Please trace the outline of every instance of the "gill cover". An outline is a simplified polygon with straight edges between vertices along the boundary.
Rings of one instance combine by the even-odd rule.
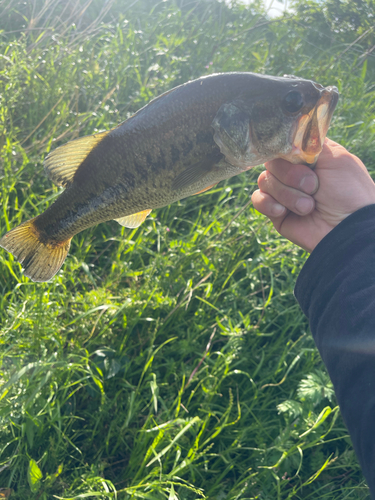
[[[214,140],[219,147],[221,152],[226,158],[229,163],[244,169],[246,165],[242,165],[241,159],[248,155],[251,144],[249,123],[250,119],[249,115],[238,107],[235,103],[224,103],[219,109],[212,123],[214,131]]]

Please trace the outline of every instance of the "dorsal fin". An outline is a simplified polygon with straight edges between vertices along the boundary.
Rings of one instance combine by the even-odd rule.
[[[106,131],[96,134],[76,139],[65,144],[52,151],[45,159],[44,166],[46,173],[51,181],[58,186],[67,187],[71,182],[76,171],[91,151],[104,137],[110,131]]]
[[[146,210],[130,215],[121,218],[115,219],[119,224],[125,227],[130,228],[136,228],[140,226],[144,221],[148,215],[151,211],[151,208],[150,210]]]

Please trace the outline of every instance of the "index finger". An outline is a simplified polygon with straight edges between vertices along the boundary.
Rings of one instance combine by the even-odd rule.
[[[323,145],[323,149],[325,145],[327,145],[331,147],[344,147],[338,143],[327,137],[326,137]]]
[[[288,186],[304,192],[311,195],[315,193],[319,186],[318,178],[315,172],[305,165],[292,164],[284,159],[276,159],[265,163],[266,169],[274,175],[279,181]]]

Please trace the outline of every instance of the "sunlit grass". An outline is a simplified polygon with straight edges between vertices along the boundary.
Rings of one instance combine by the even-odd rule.
[[[111,221],[75,236],[67,261],[51,283],[35,284],[22,275],[20,267],[6,251],[0,251],[1,384],[0,487],[13,499],[85,498],[224,499],[367,498],[367,491],[332,392],[332,387],[308,329],[308,325],[293,296],[294,283],[307,254],[278,236],[269,223],[248,204],[260,167],[201,195],[153,212],[138,230],[128,230]],[[374,170],[373,88],[368,83],[373,66],[360,65],[351,51],[335,59],[345,48],[340,38],[331,53],[317,48],[314,59],[303,45],[296,53],[285,37],[290,29],[303,40],[310,28],[283,22],[270,24],[258,11],[211,2],[179,3],[109,2],[106,12],[94,1],[83,16],[73,5],[84,6],[83,2],[66,3],[74,10],[63,11],[63,2],[52,2],[60,18],[37,1],[31,31],[22,31],[31,22],[29,9],[25,6],[26,21],[19,18],[10,1],[0,6],[4,11],[0,44],[1,233],[44,210],[59,192],[43,175],[43,157],[54,147],[72,138],[112,127],[156,95],[186,80],[214,71],[248,70],[271,73],[290,72],[338,86],[342,94],[330,135],[362,156],[370,170]]]

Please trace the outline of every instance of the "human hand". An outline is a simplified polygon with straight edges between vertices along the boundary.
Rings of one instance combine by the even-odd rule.
[[[258,179],[259,190],[255,191],[252,196],[254,207],[263,214],[269,217],[277,231],[283,236],[309,252],[337,225],[348,216],[363,207],[375,203],[375,185],[366,168],[359,158],[348,152],[344,147],[326,137],[322,151],[313,170],[303,165],[294,165],[282,159],[277,159],[265,164],[267,170],[261,173]]]

